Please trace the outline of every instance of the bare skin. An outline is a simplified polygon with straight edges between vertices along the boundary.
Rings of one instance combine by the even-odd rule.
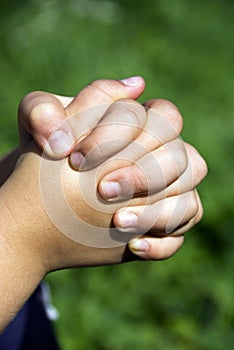
[[[32,141],[27,132],[21,133],[21,149],[22,155],[17,167],[0,189],[0,202],[2,218],[0,225],[1,279],[0,294],[4,307],[0,321],[0,329],[4,328],[48,272],[58,269],[76,266],[91,266],[118,263],[140,258],[157,260],[167,258],[175,253],[183,243],[183,234],[193,226],[202,217],[202,207],[197,193],[193,190],[206,174],[205,162],[192,146],[183,143],[178,137],[182,124],[180,115],[176,107],[166,100],[152,100],[147,103],[147,113],[137,102],[125,100],[114,103],[112,97],[99,120],[99,129],[94,129],[95,123],[87,137],[76,146],[73,140],[69,150],[60,154],[56,161],[42,157],[39,149]],[[116,112],[120,110],[123,116],[127,115],[131,117],[130,137],[126,145],[116,143],[113,155],[104,147],[100,154],[102,158],[97,161],[97,152],[93,159],[87,156],[98,150],[96,141],[111,134],[110,128],[115,127]],[[76,217],[82,220],[82,225],[78,225],[73,237],[66,235],[60,227],[55,225],[54,218],[60,218],[62,223],[68,221],[69,216],[58,198],[58,191],[52,187],[56,181],[60,183],[66,200]],[[98,238],[105,231],[108,237],[113,222],[118,229],[114,231],[116,241],[117,234],[123,237],[121,243],[115,244],[111,241],[112,246],[100,246],[100,242],[89,245],[79,238],[88,237],[94,228]],[[62,112],[61,101],[66,101],[65,115],[61,113],[61,119],[77,114],[77,97],[67,104],[68,100],[50,94],[42,95],[36,96],[41,101],[48,99],[53,112],[57,105]],[[72,149],[82,154],[89,170],[77,172],[71,168],[72,158],[59,159],[70,153]],[[162,130],[157,128],[152,136],[152,128],[147,129],[147,124],[152,126],[155,115],[159,115],[159,120],[173,119],[173,128]],[[117,183],[117,197],[104,188],[110,183]],[[49,199],[56,210],[51,214],[45,201],[44,193],[48,193]],[[153,182],[158,165],[164,174],[160,181]],[[35,121],[38,111],[29,108],[28,115]],[[43,132],[36,135],[38,140],[46,140]],[[25,106],[21,112],[21,131],[25,113]],[[16,159],[18,155],[17,150],[9,159]],[[178,205],[185,209],[181,211],[174,210]],[[44,108],[45,104],[41,102],[35,106]],[[129,109],[137,109],[137,113],[129,113]],[[137,219],[129,225],[129,217]],[[133,233],[134,238],[127,244]],[[35,103],[35,95],[30,101]],[[97,198],[97,189],[101,196]],[[142,117],[135,119],[136,114]],[[72,165],[77,168],[77,163]]]
[[[74,137],[72,129],[70,124],[66,122],[68,118],[88,109],[98,106],[104,106],[104,112],[114,102],[122,98],[131,98],[136,99],[141,95],[145,87],[145,81],[140,77],[134,77],[123,81],[107,80],[94,81],[74,98],[75,99],[41,92],[35,92],[28,95],[22,100],[19,110],[19,125],[21,145],[27,143],[33,136],[35,140],[42,149],[53,158],[62,159],[64,154],[68,155],[73,151],[70,161],[73,167],[77,168],[73,161],[75,138],[67,144],[62,142],[64,148],[61,153],[61,147],[56,153],[51,152],[51,148],[47,141],[52,140],[54,146],[54,135],[58,136],[59,143],[61,143],[61,134],[57,135],[55,130],[64,130]],[[182,118],[179,111],[173,104],[168,101],[162,100],[154,100],[146,102],[145,106],[152,109],[149,125],[149,130],[154,129],[157,124],[157,131],[149,143],[153,141],[155,149],[159,147],[160,143],[155,144],[155,138],[162,139],[162,144],[174,139],[179,135],[182,129]],[[187,168],[183,180],[186,184],[186,191],[191,190],[196,187],[205,176],[207,172],[207,168],[203,159],[192,146],[185,144],[187,155]],[[169,237],[159,238],[155,237],[152,239],[144,240],[140,238],[130,244],[130,248],[134,253],[142,258],[157,260],[159,255],[159,250],[170,252],[170,243],[175,247],[175,242]],[[137,187],[137,183],[143,184],[141,189],[135,189],[139,196],[148,191],[147,184],[142,173],[138,172],[136,176],[131,176],[134,172],[134,166],[129,173],[129,167],[124,167],[115,173],[115,177],[114,182],[118,182],[127,176],[127,181],[132,189]],[[92,130],[103,118],[99,116],[92,119],[88,118],[88,124],[84,113],[79,120],[78,127],[74,128],[80,130],[76,136],[78,137],[87,130]],[[109,182],[105,181],[100,182],[98,188],[99,193],[104,199],[109,200],[108,189],[113,194],[112,190],[106,186]],[[96,134],[100,134],[99,138],[102,140],[106,139],[105,127],[96,129]],[[92,134],[88,141],[86,138],[83,145],[86,144],[86,151],[89,151],[92,146]],[[198,198],[199,205],[198,211],[194,225],[202,216],[202,207]],[[75,148],[75,152],[82,149],[82,142]],[[118,214],[114,218],[114,222],[118,227]],[[173,187],[173,195],[177,194],[176,190],[177,185]],[[108,178],[112,184],[111,174],[108,174]],[[144,136],[140,142],[144,147]],[[156,114],[160,116],[156,122],[155,118]],[[167,125],[172,125],[169,129]],[[161,257],[165,256],[162,252]],[[182,245],[179,243],[178,248]]]

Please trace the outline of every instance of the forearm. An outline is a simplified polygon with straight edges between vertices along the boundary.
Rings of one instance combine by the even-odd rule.
[[[114,250],[92,248],[75,242],[65,236],[55,227],[46,213],[41,197],[40,180],[40,173],[41,159],[37,152],[31,152],[22,159],[13,173],[0,189],[0,208],[1,212],[0,227],[0,299],[1,306],[0,321],[0,330],[4,329],[21,307],[25,303],[47,272],[57,269],[73,266],[99,265],[120,262],[122,258],[124,247]],[[72,173],[75,178],[73,182],[77,179],[77,173],[69,169],[68,163],[65,162],[68,173],[67,180],[73,180]],[[60,175],[55,173],[46,173],[45,175],[53,178]],[[59,202],[54,200],[54,210],[59,210]],[[76,199],[76,203],[81,211],[80,201]],[[86,231],[88,235],[90,225],[87,225]],[[72,191],[74,186],[71,182]],[[76,231],[80,231],[79,226]]]
[[[17,313],[33,292],[44,276],[44,268],[38,253],[40,249],[31,238],[32,237],[34,228],[32,226],[27,228],[29,221],[29,216],[34,214],[21,208],[27,199],[22,191],[22,187],[18,184],[19,178],[13,176],[0,188],[0,209],[1,213],[0,226],[0,298],[1,305],[0,322],[0,332],[4,329],[10,321]]]
[[[0,320],[0,332],[4,329],[15,316],[22,306],[28,299],[44,276],[42,271],[31,253],[26,250],[21,244],[10,242],[3,237],[2,238],[4,231],[1,230],[0,249],[1,260],[0,265],[0,278],[1,282],[0,287],[1,311]]]
[[[43,274],[33,257],[22,245],[17,243],[13,244],[4,238],[4,230],[1,230],[0,249],[1,260],[0,265],[0,281],[1,279],[0,288],[1,309],[0,322],[0,332],[4,329],[15,316],[22,306],[28,299],[43,277]]]

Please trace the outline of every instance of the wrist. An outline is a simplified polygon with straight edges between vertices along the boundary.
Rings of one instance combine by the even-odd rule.
[[[22,159],[13,173],[3,185],[0,189],[1,221],[1,234],[3,238],[8,244],[12,252],[19,261],[20,265],[28,264],[35,273],[40,275],[44,275],[45,268],[43,264],[44,247],[42,237],[40,236],[41,224],[39,223],[43,223],[43,212],[42,207],[40,204],[40,196],[38,182],[38,171],[32,171],[33,164],[29,169],[30,158],[28,163]]]
[[[14,237],[14,243],[18,251],[22,251],[24,255],[30,263],[34,273],[43,276],[49,272],[65,266],[61,262],[64,252],[64,244],[63,237],[54,225],[47,213],[41,195],[40,183],[41,181],[40,176],[41,156],[37,152],[37,148],[32,146],[27,153],[22,155],[13,173],[10,177],[4,184],[0,190],[1,194],[0,199],[13,222],[12,221],[6,226],[11,228],[12,233],[6,231],[6,234],[11,241]]]

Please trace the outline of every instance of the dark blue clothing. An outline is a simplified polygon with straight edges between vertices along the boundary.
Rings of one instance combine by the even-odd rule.
[[[18,314],[16,318],[12,321],[5,331],[0,336],[0,350],[60,350],[57,342],[55,336],[51,323],[46,314],[42,294],[42,288],[40,285],[28,301],[21,310]]]

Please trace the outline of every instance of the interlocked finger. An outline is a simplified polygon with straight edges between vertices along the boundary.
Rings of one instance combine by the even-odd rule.
[[[196,216],[199,208],[199,204],[196,193],[193,190],[184,194],[172,197],[170,197],[152,204],[144,206],[131,206],[118,210],[114,217],[114,224],[121,231],[143,234],[147,232],[153,235],[170,235],[178,228],[187,223]]]
[[[131,197],[134,195],[143,194],[150,194],[159,192],[163,190],[180,176],[185,170],[187,166],[187,155],[183,141],[179,138],[176,139],[145,155],[130,166],[123,167],[105,176],[99,186],[99,192],[104,199],[113,200],[118,200]],[[106,191],[107,187],[116,188],[116,194],[113,190],[109,192]],[[111,197],[105,196],[110,193]]]
[[[176,236],[167,236],[159,237],[153,236],[155,237],[145,235],[141,238],[135,239],[129,243],[129,247],[131,251],[141,259],[150,260],[156,260],[156,261],[160,260],[167,259],[177,252],[181,247],[184,241],[184,235]]]
[[[144,107],[135,101],[129,100],[120,100],[113,103],[106,111],[102,119],[94,130],[83,140],[78,143],[76,150],[71,156],[71,161],[74,167],[80,170],[86,170],[94,167],[118,153],[130,143],[136,139],[144,126],[146,118],[146,113]]]
[[[178,141],[178,136],[182,128],[182,118],[176,106],[169,101],[156,99],[149,101],[144,105],[147,111],[146,122],[139,135],[134,142],[131,143],[116,155],[119,161],[111,164],[107,169],[106,175],[101,181],[99,187],[99,193],[104,199],[109,200],[114,198],[128,197],[134,194],[140,194],[151,193],[160,191],[169,184],[177,179],[186,168],[186,151],[182,141]],[[158,161],[156,157],[160,157]]]

